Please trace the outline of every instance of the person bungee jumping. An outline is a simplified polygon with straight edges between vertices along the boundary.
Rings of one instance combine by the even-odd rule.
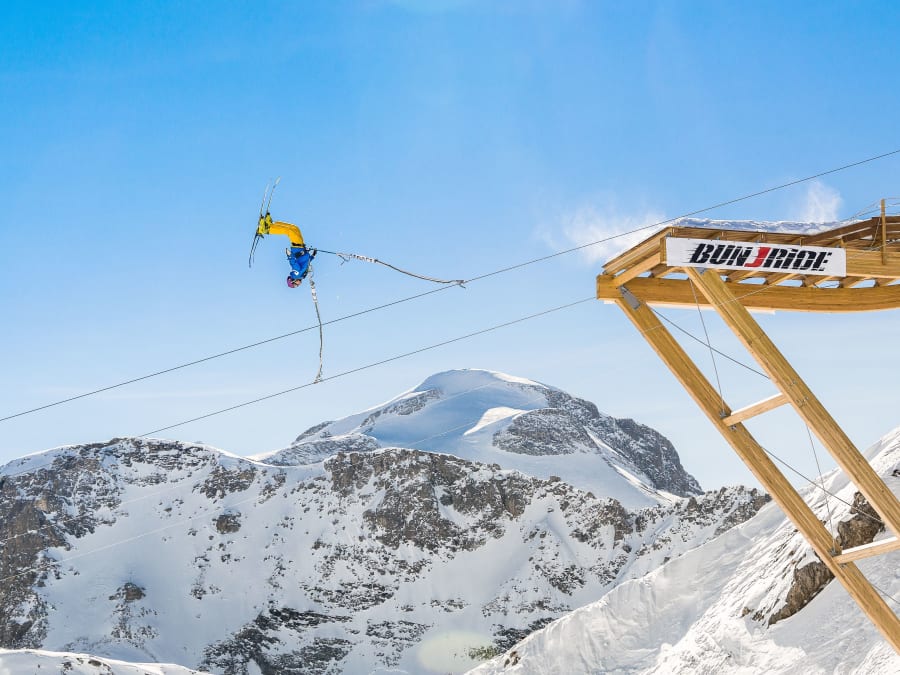
[[[257,229],[251,246],[248,264],[252,267],[256,246],[264,236],[270,234],[281,234],[289,237],[290,245],[286,252],[291,271],[286,280],[287,284],[290,288],[297,288],[311,271],[311,262],[319,251],[306,245],[300,229],[293,224],[281,221],[273,221],[269,211],[274,191],[281,178],[275,180],[271,192],[266,188],[260,208]],[[376,258],[352,253],[343,253],[324,250],[321,252],[333,254],[343,261],[354,259],[381,265],[406,275],[440,284],[464,285],[464,279],[445,280],[411,272]],[[314,285],[310,279],[310,285],[315,300]]]
[[[256,237],[260,238],[268,234],[282,234],[288,237],[290,241],[290,247],[286,249],[287,258],[292,270],[286,278],[287,285],[291,288],[299,287],[310,271],[310,263],[317,253],[317,249],[310,249],[305,243],[300,229],[295,225],[280,221],[273,221],[269,213],[264,216],[260,216],[256,233]]]
[[[252,267],[258,242],[266,235],[279,234],[287,236],[291,246],[285,250],[291,269],[286,281],[289,288],[298,288],[304,279],[309,275],[309,286],[318,321],[320,342],[319,357],[319,368],[314,382],[322,382],[323,356],[323,331],[315,284],[311,275],[312,269],[311,262],[320,250],[306,246],[299,227],[290,223],[279,221],[273,221],[269,211],[274,191],[281,178],[275,180],[271,193],[267,187],[260,205],[258,223],[250,250],[248,265]],[[321,249],[323,253],[335,255],[343,262],[353,259],[381,265],[408,276],[440,284],[457,285],[463,288],[464,280],[445,280],[418,274],[402,269],[379,259],[352,253],[343,253]]]

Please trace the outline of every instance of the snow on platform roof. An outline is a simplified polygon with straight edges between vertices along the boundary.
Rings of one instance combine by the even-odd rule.
[[[778,233],[787,233],[801,235],[809,235],[821,233],[848,224],[846,221],[824,222],[776,221],[736,220],[717,220],[697,218],[679,218],[669,227],[692,228],[701,228],[719,230],[733,230]]]

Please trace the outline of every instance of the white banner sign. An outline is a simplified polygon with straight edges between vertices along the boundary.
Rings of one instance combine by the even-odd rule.
[[[846,276],[846,249],[809,246],[799,246],[760,242],[737,242],[714,240],[668,237],[666,241],[666,261],[669,266],[696,267],[753,271],[773,271],[797,274],[836,276]]]

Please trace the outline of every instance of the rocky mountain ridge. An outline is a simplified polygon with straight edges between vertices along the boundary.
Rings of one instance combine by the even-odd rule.
[[[402,449],[339,454],[313,466],[283,467],[261,464],[197,445],[137,439],[118,439],[107,443],[61,449],[8,464],[0,481],[0,573],[6,581],[0,591],[1,646],[90,653],[134,662],[170,662],[222,674],[364,672],[377,668],[436,673],[439,660],[472,665],[472,656],[498,650],[624,580],[637,577],[753,515],[767,499],[754,491],[731,488],[634,511],[576,489],[557,479],[542,479],[441,454]],[[428,662],[426,647],[450,640],[447,652]]]

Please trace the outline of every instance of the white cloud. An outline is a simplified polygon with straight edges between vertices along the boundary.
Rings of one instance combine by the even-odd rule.
[[[604,262],[648,237],[661,227],[654,224],[667,220],[662,212],[646,208],[642,212],[622,213],[613,199],[608,199],[603,206],[587,205],[563,216],[557,231],[561,231],[564,241],[560,241],[554,236],[545,236],[555,248],[564,249],[576,246],[586,246],[580,252],[583,259],[590,263]]]
[[[837,190],[826,185],[819,181],[814,181],[808,185],[805,202],[797,215],[797,220],[803,222],[834,222],[838,220],[838,212],[844,201]]]

